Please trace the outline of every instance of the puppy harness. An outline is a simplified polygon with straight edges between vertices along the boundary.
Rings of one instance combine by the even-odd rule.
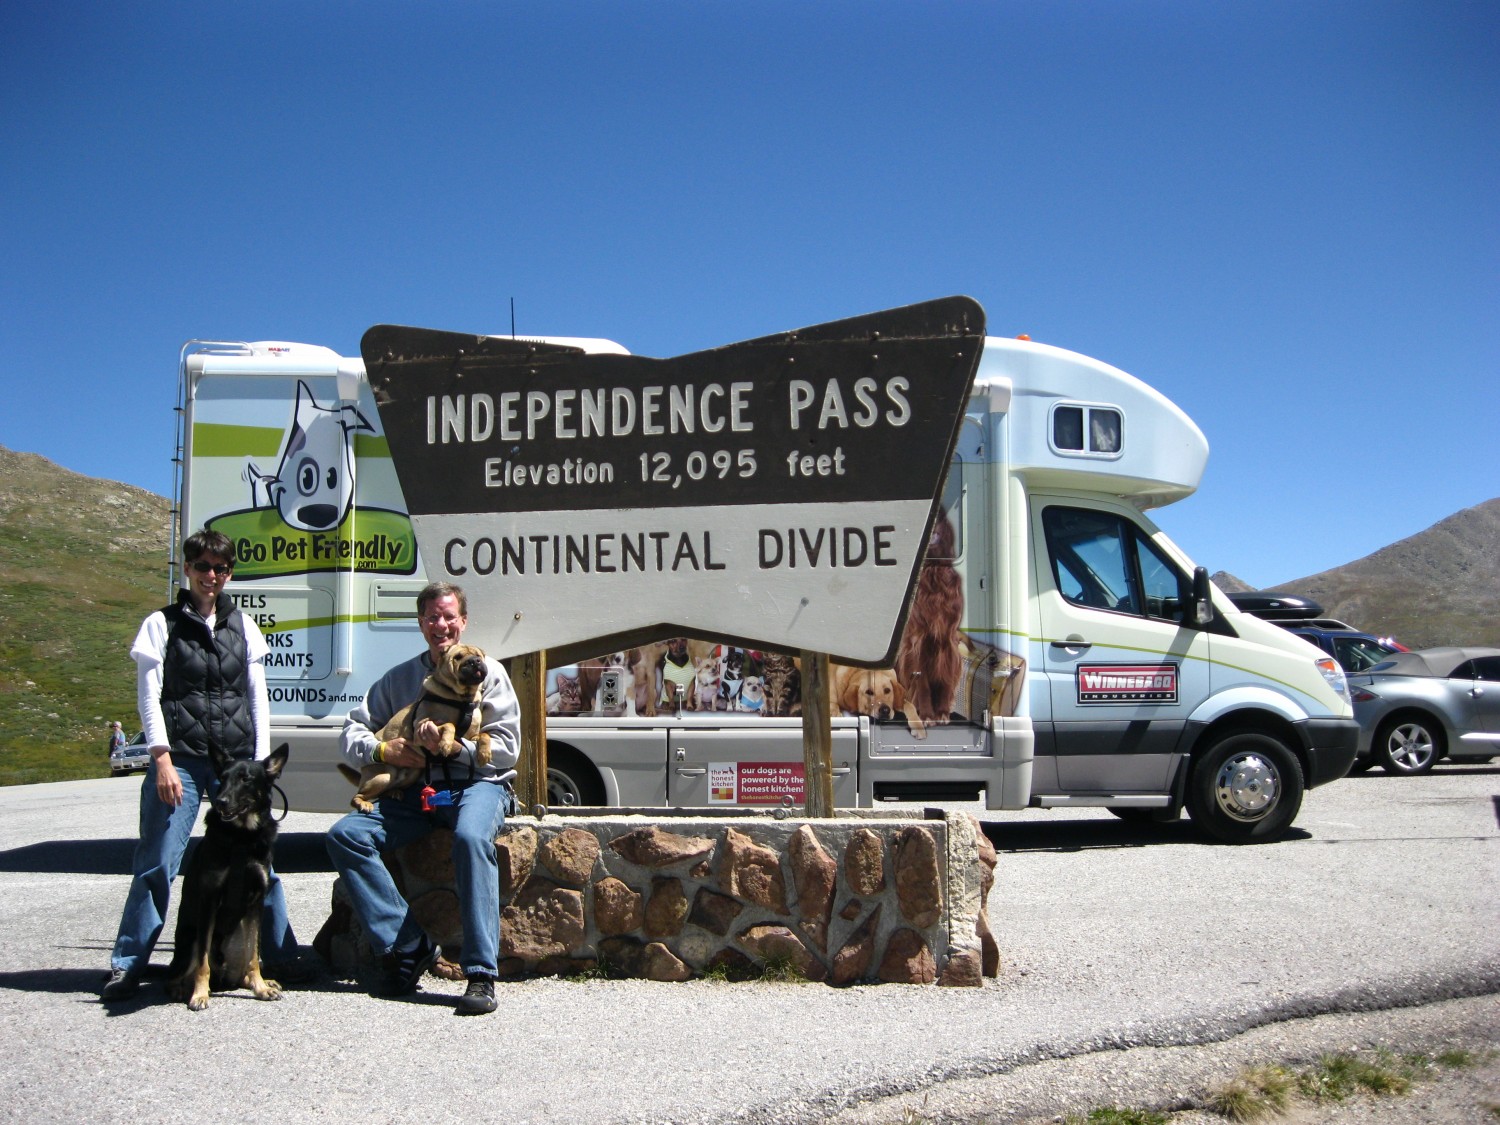
[[[450,758],[435,758],[424,746],[424,786],[420,793],[422,811],[429,812],[442,807],[452,807],[456,802],[456,792],[449,768]],[[476,708],[475,701],[469,700],[461,704],[456,730],[467,731],[471,726]],[[452,705],[456,700],[425,690],[419,702],[437,701]],[[433,763],[435,759],[440,764],[444,783],[444,789],[436,789],[433,785]],[[472,759],[468,764],[469,776],[464,784],[472,784],[475,774]]]

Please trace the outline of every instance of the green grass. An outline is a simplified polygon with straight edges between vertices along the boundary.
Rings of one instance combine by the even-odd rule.
[[[722,983],[730,983],[735,979],[727,965],[721,961],[705,966],[701,974],[701,979],[711,982]]]
[[[1363,1056],[1345,1053],[1324,1055],[1312,1066],[1297,1070],[1281,1065],[1260,1066],[1245,1071],[1213,1092],[1201,1108],[1234,1122],[1270,1121],[1292,1109],[1297,1102],[1338,1103],[1357,1095],[1389,1097],[1407,1094],[1415,1083],[1441,1069],[1463,1069],[1484,1063],[1495,1056],[1495,1051],[1476,1052],[1452,1047],[1432,1057],[1420,1053],[1402,1054],[1382,1049]],[[1139,1108],[1098,1107],[1085,1114],[1071,1113],[1061,1119],[1065,1125],[1164,1125],[1172,1119],[1161,1112]],[[1484,1113],[1500,1120],[1500,1104],[1485,1104]]]
[[[127,651],[145,615],[165,602],[167,581],[166,500],[133,491],[124,506],[102,498],[118,499],[124,487],[6,458],[5,473],[8,495],[0,507],[0,785],[107,776],[107,726],[118,719],[131,736],[138,728],[134,668]]]
[[[607,958],[596,958],[590,965],[567,975],[564,979],[573,983],[583,983],[624,979],[629,975]]]
[[[1089,1111],[1087,1115],[1069,1115],[1063,1118],[1064,1125],[1167,1125],[1169,1119],[1164,1113],[1136,1108],[1108,1107],[1099,1107]]]
[[[1301,1072],[1297,1079],[1298,1093],[1311,1100],[1341,1102],[1358,1093],[1366,1092],[1381,1095],[1398,1095],[1407,1093],[1426,1065],[1426,1061],[1400,1057],[1388,1051],[1380,1051],[1371,1059],[1343,1053],[1323,1056],[1315,1066]]]
[[[771,983],[807,983],[808,979],[799,967],[794,957],[789,954],[772,953],[764,957],[761,968],[761,980]]]
[[[1281,1066],[1264,1066],[1251,1069],[1227,1084],[1209,1098],[1208,1109],[1235,1122],[1254,1122],[1284,1111],[1289,1103],[1292,1090],[1297,1084],[1297,1077]]]

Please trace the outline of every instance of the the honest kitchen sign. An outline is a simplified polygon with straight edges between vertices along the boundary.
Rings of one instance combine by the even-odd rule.
[[[818,650],[852,663],[889,663],[983,344],[984,311],[970,298],[954,297],[668,359],[606,354],[516,340],[392,326],[371,327],[362,340],[362,354],[429,578],[459,582],[469,595],[471,638],[499,657],[546,649],[563,660],[672,635],[716,637],[754,647]]]

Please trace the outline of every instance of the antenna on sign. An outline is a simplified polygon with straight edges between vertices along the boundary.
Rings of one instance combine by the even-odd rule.
[[[511,328],[511,335],[514,340],[515,337],[515,304],[514,297],[510,297]]]

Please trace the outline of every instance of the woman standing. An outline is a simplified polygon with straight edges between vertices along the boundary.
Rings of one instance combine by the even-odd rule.
[[[140,791],[140,838],[135,851],[132,879],[111,958],[111,973],[101,995],[108,1002],[134,995],[165,920],[171,883],[179,872],[201,801],[215,796],[219,782],[208,753],[213,742],[234,758],[263,758],[269,755],[269,708],[263,666],[268,647],[256,623],[242,614],[224,591],[236,561],[233,543],[220,532],[201,530],[182,544],[187,585],[175,603],[146,617],[130,651],[137,665],[139,713],[152,759]],[[272,872],[260,937],[269,976],[277,962],[283,981],[307,976],[296,964],[297,945],[290,926],[281,880]]]

